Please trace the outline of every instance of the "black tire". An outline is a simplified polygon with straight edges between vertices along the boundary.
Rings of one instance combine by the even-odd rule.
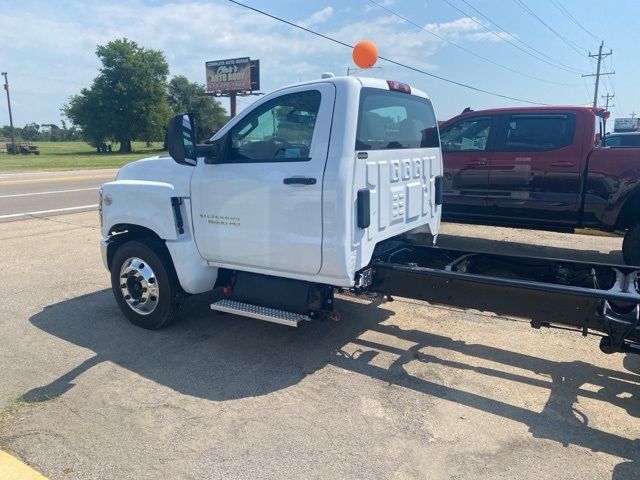
[[[637,223],[628,229],[624,237],[622,249],[623,256],[625,263],[629,265],[640,266],[640,223]]]
[[[114,254],[111,266],[111,277],[112,291],[121,310],[128,319],[134,324],[145,329],[156,330],[164,327],[177,318],[182,299],[181,290],[167,251],[163,251],[163,246],[151,240],[145,243],[138,241],[129,241],[119,246]],[[123,266],[131,258],[141,259],[153,272],[153,283],[157,291],[157,301],[153,310],[149,313],[144,314],[137,311],[128,303],[122,290],[122,285],[129,280],[121,278],[121,273]]]

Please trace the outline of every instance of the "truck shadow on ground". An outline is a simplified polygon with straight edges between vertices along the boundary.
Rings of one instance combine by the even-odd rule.
[[[577,403],[582,398],[608,403],[625,411],[633,422],[640,417],[640,380],[638,359],[629,357],[624,365],[632,372],[610,370],[579,361],[558,362],[505,349],[459,341],[423,330],[402,329],[388,321],[393,313],[387,309],[339,299],[336,304],[344,319],[339,322],[317,322],[295,329],[228,315],[213,314],[207,311],[207,296],[193,297],[186,306],[183,319],[165,330],[150,332],[130,325],[119,312],[110,292],[105,290],[51,305],[30,319],[35,326],[63,340],[93,351],[95,355],[47,385],[30,390],[22,397],[29,402],[45,401],[60,396],[75,386],[76,379],[93,366],[103,362],[111,362],[183,394],[210,400],[222,401],[267,394],[297,384],[308,375],[328,365],[334,365],[366,376],[495,415],[526,425],[534,437],[558,442],[565,446],[574,445],[626,459],[614,471],[614,480],[640,478],[640,439],[633,440],[592,427]],[[541,412],[409,374],[405,367],[412,362],[439,365],[497,379],[548,389],[549,397]],[[376,366],[370,360],[381,352],[391,353],[398,359],[388,368]],[[442,349],[472,358],[468,363],[452,360],[442,353]],[[473,366],[474,359],[490,361],[500,367]],[[383,343],[369,339],[388,337],[395,340]],[[397,347],[408,343],[413,344],[411,348]]]
[[[512,241],[460,236],[448,234],[439,234],[437,246],[444,248],[492,253],[535,256],[573,260],[587,262],[596,262],[625,265],[621,248],[607,253],[594,250],[576,249],[516,242]]]

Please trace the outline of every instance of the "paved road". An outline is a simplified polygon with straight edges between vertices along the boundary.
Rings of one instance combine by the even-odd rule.
[[[98,248],[99,231],[95,212],[66,215],[62,223],[33,218],[0,226],[0,446],[54,480],[122,479],[313,478],[359,479],[364,478],[456,480],[638,480],[640,471],[640,358],[618,354],[607,356],[598,351],[598,339],[564,331],[532,330],[528,324],[480,312],[443,308],[399,298],[395,302],[369,305],[367,301],[341,298],[335,303],[342,316],[341,322],[316,322],[294,329],[230,315],[213,314],[207,307],[207,296],[191,297],[180,320],[162,331],[146,331],[128,324],[114,302]],[[620,239],[445,224],[440,242],[444,246],[473,247],[619,261]]]
[[[31,216],[56,215],[92,210],[96,208],[98,197],[97,193],[100,185],[114,178],[117,170],[81,170],[77,171],[0,174],[0,222],[23,220]]]

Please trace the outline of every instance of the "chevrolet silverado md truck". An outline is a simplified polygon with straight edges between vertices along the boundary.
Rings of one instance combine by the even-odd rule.
[[[438,303],[529,318],[535,328],[563,325],[583,333],[600,335],[602,352],[640,352],[640,269],[634,267],[446,249],[433,246],[439,227],[443,189],[442,165],[438,129],[430,100],[424,93],[400,82],[351,77],[331,78],[289,86],[265,96],[235,118],[204,145],[197,142],[193,115],[179,115],[170,121],[168,133],[169,158],[151,158],[123,166],[115,181],[102,186],[100,202],[103,259],[111,274],[112,290],[122,311],[134,324],[151,329],[161,328],[176,316],[184,295],[212,292],[211,309],[295,327],[302,321],[336,317],[333,298],[335,291],[390,300],[396,295]]]
[[[409,232],[436,237],[440,221],[439,188],[442,166],[435,116],[430,99],[422,92],[399,82],[364,78],[328,78],[283,88],[261,98],[222,128],[207,145],[196,147],[191,115],[180,116],[173,121],[168,135],[171,158],[153,158],[131,163],[120,170],[115,181],[104,185],[101,192],[102,242],[104,260],[111,273],[114,294],[123,312],[133,323],[148,328],[161,328],[176,315],[182,293],[195,294],[212,290],[217,283],[233,289],[234,300],[224,299],[212,308],[295,325],[299,319],[331,311],[333,287],[350,288],[368,279],[361,272],[370,262],[377,243]]]

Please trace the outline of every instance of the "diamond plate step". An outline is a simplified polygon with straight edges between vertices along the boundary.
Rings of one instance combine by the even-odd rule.
[[[228,299],[222,299],[210,305],[212,310],[224,312],[253,318],[274,323],[295,327],[302,321],[308,321],[312,320],[309,316],[300,314],[241,302]]]

